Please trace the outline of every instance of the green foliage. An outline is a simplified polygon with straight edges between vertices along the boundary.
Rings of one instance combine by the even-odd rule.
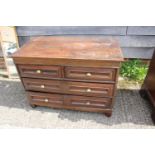
[[[137,59],[132,59],[134,60],[130,60],[122,63],[121,69],[120,72],[121,76],[128,78],[129,80],[142,81],[144,80],[147,73],[148,67],[147,65],[142,63],[142,61]]]

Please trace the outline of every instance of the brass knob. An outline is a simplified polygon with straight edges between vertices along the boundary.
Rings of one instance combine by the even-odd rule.
[[[86,76],[92,76],[92,74],[90,73],[86,73]]]
[[[90,105],[90,102],[86,102],[86,105]]]
[[[45,88],[45,85],[42,85],[39,87],[44,88]]]
[[[40,74],[41,72],[41,70],[36,70],[36,73]]]
[[[47,102],[50,100],[46,99],[43,101]]]
[[[89,87],[86,91],[87,92],[91,92],[92,91]]]

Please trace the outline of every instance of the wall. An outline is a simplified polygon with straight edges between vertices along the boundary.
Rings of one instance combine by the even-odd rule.
[[[41,36],[62,35],[95,35],[105,37],[113,37],[119,40],[125,59],[126,58],[136,58],[149,59],[152,57],[154,46],[155,48],[155,27],[150,27],[137,26],[139,27],[131,26],[118,26],[120,27],[112,26],[46,26],[17,26],[16,28],[19,41],[19,45],[21,46],[31,38],[34,37]]]

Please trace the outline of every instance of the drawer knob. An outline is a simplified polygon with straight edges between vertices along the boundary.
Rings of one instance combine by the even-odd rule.
[[[41,72],[41,70],[36,70],[36,73],[40,74]]]
[[[90,105],[90,102],[86,102],[86,105]]]
[[[87,92],[91,92],[92,91],[89,87],[86,91]]]
[[[92,74],[90,73],[86,73],[86,76],[92,76]]]
[[[45,102],[49,102],[49,100],[47,99],[44,100]]]
[[[42,85],[39,87],[44,88],[45,88],[45,85]]]

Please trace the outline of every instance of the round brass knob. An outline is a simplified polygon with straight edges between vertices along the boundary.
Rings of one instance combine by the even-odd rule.
[[[40,74],[41,72],[41,70],[36,70],[36,73]]]
[[[45,88],[45,85],[42,85],[39,87],[44,88]]]
[[[86,102],[86,105],[90,105],[90,102]]]
[[[46,99],[43,101],[47,102],[50,100]]]
[[[86,76],[91,76],[93,74],[89,73],[86,73]]]
[[[91,89],[89,88],[85,91],[87,92],[91,92]]]

